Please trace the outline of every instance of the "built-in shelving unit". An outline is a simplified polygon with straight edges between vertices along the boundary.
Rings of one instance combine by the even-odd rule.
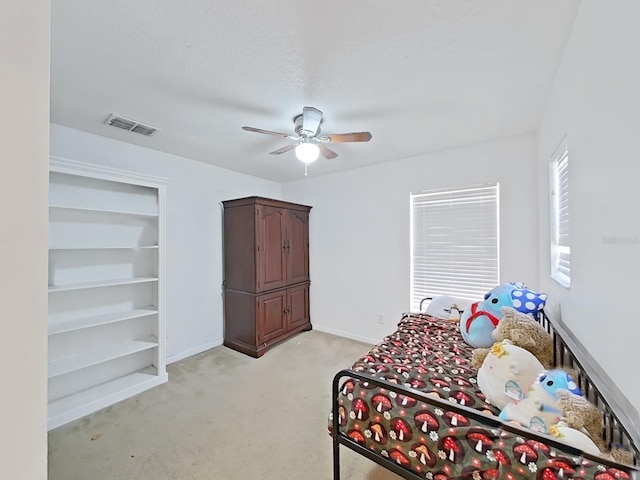
[[[164,309],[164,222],[166,180],[126,171],[58,158],[52,158],[50,171],[49,252],[49,404],[48,427],[52,429],[166,381]]]

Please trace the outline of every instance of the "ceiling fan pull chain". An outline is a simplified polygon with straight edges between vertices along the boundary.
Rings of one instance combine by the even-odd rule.
[[[308,175],[308,164],[305,163],[305,177],[309,176]]]

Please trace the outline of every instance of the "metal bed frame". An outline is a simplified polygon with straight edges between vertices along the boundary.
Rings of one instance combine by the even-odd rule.
[[[497,428],[538,441],[576,456],[581,456],[599,463],[628,471],[633,480],[640,480],[640,471],[637,467],[624,466],[608,460],[586,454],[566,444],[541,436],[530,430],[517,427],[485,414],[477,410],[431,396],[412,388],[390,382],[378,377],[344,368],[334,376],[332,387],[332,423],[333,461],[333,480],[340,480],[340,444],[366,457],[407,480],[423,480],[424,477],[402,467],[392,460],[384,457],[353,440],[340,430],[339,421],[339,390],[341,379],[345,377],[368,382],[380,388],[417,399],[422,402],[467,416],[489,427]],[[580,386],[585,396],[603,412],[604,427],[602,436],[608,447],[619,446],[633,452],[635,466],[640,460],[638,433],[624,426],[633,424],[628,416],[613,397],[607,401],[601,392],[608,392],[603,382],[595,373],[584,368],[588,363],[575,341],[562,325],[552,322],[543,311],[540,324],[552,335],[554,347],[554,363],[559,368],[571,368],[577,372]]]

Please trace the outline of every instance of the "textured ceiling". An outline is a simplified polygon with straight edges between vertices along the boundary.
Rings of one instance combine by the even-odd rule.
[[[136,0],[52,0],[51,118],[53,122],[281,182],[302,178],[305,170],[292,151],[275,157],[267,153],[287,144],[285,139],[242,131],[244,125],[293,134],[293,118],[306,104],[324,110],[323,134],[368,130],[374,135],[370,143],[336,144],[331,147],[340,155],[335,161],[321,158],[310,167],[309,176],[396,160],[446,148],[514,135],[536,130],[579,5],[579,0],[418,0],[321,1],[249,0]],[[151,138],[108,127],[102,123],[113,112],[163,129]]]

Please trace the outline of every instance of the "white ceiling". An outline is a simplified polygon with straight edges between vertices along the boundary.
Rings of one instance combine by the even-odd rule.
[[[244,125],[293,134],[293,118],[306,104],[324,110],[323,134],[368,130],[374,135],[370,142],[332,145],[339,157],[334,160],[319,159],[308,172],[312,176],[405,158],[441,149],[524,133],[536,130],[579,5],[579,0],[370,0],[366,1],[342,0],[181,0],[52,0],[51,118],[53,122],[281,182],[302,178],[305,170],[292,151],[276,157],[267,153],[287,144],[286,139],[242,131]],[[111,112],[159,127],[162,131],[149,138],[102,124]]]

